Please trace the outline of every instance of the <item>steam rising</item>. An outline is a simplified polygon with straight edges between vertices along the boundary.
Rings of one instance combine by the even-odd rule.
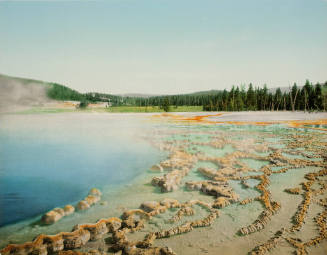
[[[25,80],[7,77],[0,74],[0,112],[13,111],[21,110],[33,106],[41,106],[50,101],[46,94],[46,85],[41,83]]]

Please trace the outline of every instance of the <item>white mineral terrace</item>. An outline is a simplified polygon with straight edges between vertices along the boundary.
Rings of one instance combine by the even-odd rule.
[[[278,123],[270,123],[276,125],[216,125],[199,121],[184,121],[195,114],[160,115],[159,124],[157,119],[146,120],[156,122],[156,128],[139,136],[154,147],[166,154],[166,158],[149,167],[144,177],[123,190],[117,197],[117,201],[107,201],[100,191],[95,189],[83,200],[101,209],[101,203],[108,202],[107,211],[101,214],[106,216],[90,223],[80,222],[69,231],[65,231],[54,234],[42,234],[26,242],[6,245],[1,251],[1,255],[36,255],[59,254],[76,255],[93,254],[245,254],[326,254],[327,246],[327,131],[305,128],[302,121],[300,127],[292,127]],[[219,116],[206,117],[206,120],[263,122],[296,120],[303,121],[312,121],[326,119],[325,113],[258,112],[245,113],[225,113]],[[57,224],[80,213],[73,211],[58,222],[50,217],[46,224]],[[83,210],[81,203],[77,209]],[[117,209],[111,211],[110,207]]]

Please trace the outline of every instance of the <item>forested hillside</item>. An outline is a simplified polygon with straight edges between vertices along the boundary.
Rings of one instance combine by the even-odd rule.
[[[84,99],[85,99],[85,95],[82,94],[77,91],[62,85],[55,83],[46,83],[47,89],[47,94],[49,98],[57,100],[67,100],[80,101]]]
[[[268,89],[266,85],[262,87],[254,87],[251,83],[247,86],[243,85],[239,86],[233,86],[231,90],[217,90],[203,91],[187,94],[160,96],[145,97],[121,96],[109,94],[92,92],[88,93],[81,93],[66,86],[56,83],[52,83],[29,79],[10,77],[11,76],[0,75],[0,88],[9,88],[15,85],[19,84],[21,88],[28,88],[34,86],[45,88],[45,92],[48,98],[56,100],[65,100],[95,102],[110,102],[112,106],[158,106],[161,108],[167,107],[190,106],[201,106],[204,111],[235,111],[258,110],[298,110],[311,111],[315,110],[322,111],[327,111],[327,82],[320,84],[321,83],[313,84],[308,80],[303,84],[299,86],[295,83],[289,88]]]
[[[299,110],[310,111],[314,110],[325,111],[327,110],[327,81],[323,84],[318,83],[314,85],[307,80],[304,85],[299,87],[295,82],[292,87],[283,91],[279,88],[274,90],[269,90],[266,85],[261,88],[259,87],[254,87],[251,83],[247,86],[235,86],[230,90],[216,91],[218,90],[210,91],[206,93],[199,93],[180,95],[163,96],[138,99],[136,101],[137,105],[142,106],[163,106],[167,99],[171,106],[191,105],[194,106],[203,106],[203,110],[208,111],[234,111],[257,110]]]
[[[94,93],[81,93],[66,86],[56,83],[47,82],[31,79],[22,78],[14,77],[9,76],[0,74],[0,91],[3,97],[10,98],[14,96],[16,99],[18,94],[22,94],[22,97],[17,98],[21,101],[28,97],[30,101],[32,100],[39,101],[37,97],[41,94],[49,99],[57,100],[78,101],[91,101],[89,102],[106,101],[104,102],[110,101],[113,105],[130,104],[134,104],[135,100],[134,98],[125,98],[118,96],[108,94]],[[35,93],[35,92],[36,88],[45,93]],[[30,95],[35,94],[34,98]],[[26,91],[31,92],[26,94]],[[24,92],[23,94],[20,92]]]

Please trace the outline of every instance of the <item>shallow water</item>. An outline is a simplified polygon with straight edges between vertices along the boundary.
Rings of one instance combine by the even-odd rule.
[[[11,242],[20,243],[31,240],[40,233],[53,234],[63,231],[70,231],[74,225],[81,223],[94,222],[101,218],[118,217],[127,209],[138,208],[142,202],[149,200],[159,201],[165,198],[174,198],[181,202],[197,199],[211,204],[215,198],[198,191],[190,191],[185,188],[185,183],[189,181],[205,181],[211,179],[196,171],[201,167],[210,168],[219,172],[223,167],[216,162],[198,160],[182,180],[180,185],[174,192],[162,193],[159,188],[151,185],[151,179],[166,174],[148,169],[152,166],[167,158],[170,152],[165,146],[172,145],[192,155],[202,154],[221,160],[236,151],[250,152],[262,157],[266,157],[275,150],[287,147],[286,138],[290,135],[316,134],[313,130],[300,130],[277,124],[266,126],[221,124],[213,125],[159,121],[153,121],[149,115],[74,114],[28,115],[7,115],[1,117],[0,137],[1,141],[0,160],[2,164],[0,169],[1,177],[0,200],[6,207],[2,212],[7,225],[0,228],[0,248]],[[221,216],[209,227],[195,229],[189,233],[155,241],[154,246],[169,246],[178,254],[215,254],[223,249],[226,254],[245,254],[257,245],[266,241],[283,226],[288,227],[292,225],[292,217],[302,200],[300,195],[290,195],[283,190],[301,185],[305,174],[320,169],[312,167],[307,167],[269,176],[271,200],[281,202],[282,208],[264,230],[255,233],[248,236],[241,236],[237,234],[240,227],[246,226],[255,221],[263,209],[263,204],[256,200],[246,205],[234,203],[220,210]],[[83,212],[77,212],[48,227],[35,224],[45,211],[70,203],[74,204],[85,196],[91,187],[100,188],[103,193],[100,203]],[[147,232],[168,229],[186,222],[207,216],[208,211],[198,206],[193,206],[196,214],[192,216],[185,216],[181,221],[174,223],[167,222],[176,213],[177,209],[172,209],[151,219],[140,232],[127,235],[130,240],[141,240]],[[261,182],[251,178],[246,181],[248,188],[244,187],[239,180],[228,180],[228,185],[239,195],[240,201],[249,198],[253,199],[261,195],[256,186]],[[261,167],[269,165],[269,161],[250,158],[241,158],[231,167],[239,170],[241,162],[251,170],[239,173],[241,177],[262,175]],[[317,233],[313,223],[305,228],[304,238],[308,238]],[[284,244],[282,248],[277,248],[280,254],[289,254],[295,250]],[[227,142],[220,149],[209,143],[223,139]],[[283,153],[288,159],[308,159],[304,156]],[[318,211],[313,206],[309,214],[310,220]],[[284,167],[271,165],[271,171],[278,171]],[[267,151],[261,151],[259,147],[268,143]],[[309,249],[315,254],[319,254],[319,249]],[[297,148],[292,151],[306,151],[306,148]],[[322,158],[313,158],[312,161],[320,162]],[[327,243],[323,242],[321,247],[327,247]]]
[[[27,219],[45,212],[53,208],[76,202],[86,196],[90,188],[95,187],[102,189],[114,189],[122,184],[128,183],[161,158],[158,151],[138,137],[145,131],[144,124],[132,117],[118,117],[114,118],[104,115],[78,114],[54,115],[9,115],[1,117],[0,138],[1,143],[0,160],[0,205],[1,209],[0,226]]]

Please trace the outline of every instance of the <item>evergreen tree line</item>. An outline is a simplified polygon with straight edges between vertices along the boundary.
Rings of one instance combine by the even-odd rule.
[[[279,87],[274,91],[268,89],[265,84],[262,88],[254,87],[251,83],[246,87],[245,85],[237,86],[233,86],[231,90],[201,92],[197,93],[163,96],[158,96],[146,98],[136,97],[124,97],[115,95],[100,93],[82,93],[59,84],[53,83],[49,84],[47,92],[48,97],[57,100],[68,100],[88,102],[109,102],[114,106],[128,105],[133,106],[158,106],[161,108],[184,106],[202,106],[204,111],[236,111],[259,110],[280,110],[327,111],[327,81],[323,84],[318,83],[314,85],[307,80],[303,86],[298,86],[295,82],[291,88],[282,91]]]
[[[77,91],[62,85],[55,83],[49,83],[47,87],[47,96],[52,99],[59,100],[65,100],[80,101],[86,98],[85,97],[85,96]]]
[[[200,93],[181,95],[163,96],[159,96],[147,98],[135,98],[136,105],[141,106],[157,106],[162,107],[167,98],[171,106],[202,106],[204,111],[234,111],[263,110],[276,111],[283,110],[322,111],[327,111],[327,81],[323,84],[318,83],[314,85],[307,80],[304,86],[299,87],[296,83],[286,91],[282,91],[279,87],[274,91],[269,90],[265,84],[263,88],[255,87],[250,83],[246,90],[246,86],[233,86],[231,90],[216,91],[208,94]]]
[[[47,92],[47,96],[52,99],[57,100],[61,100],[80,101],[84,103],[101,102],[111,102],[111,104],[116,106],[123,105],[136,105],[135,100],[135,98],[126,98],[119,96],[109,94],[99,93],[95,93],[91,92],[87,93],[81,93],[77,91],[63,85],[55,83],[49,83],[48,85]]]

